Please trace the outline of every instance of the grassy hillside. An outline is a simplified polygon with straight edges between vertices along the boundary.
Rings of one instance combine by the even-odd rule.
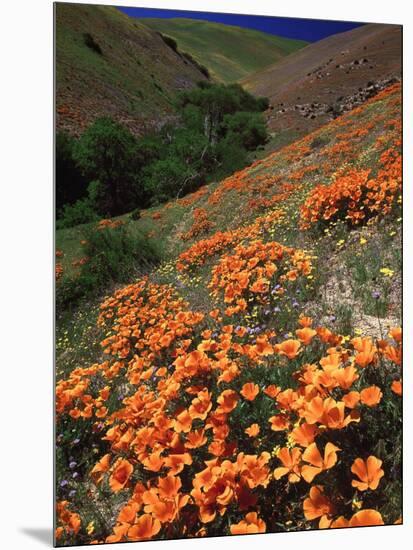
[[[172,102],[177,91],[189,88],[205,77],[195,66],[168,47],[156,32],[123,14],[114,7],[74,4],[56,3],[55,8],[56,32],[56,83],[57,127],[77,135],[97,117],[104,115],[111,116],[126,125],[135,133],[139,134],[147,128],[152,128],[166,121],[173,113]]]
[[[284,38],[249,29],[206,21],[181,18],[166,19],[144,18],[141,22],[162,33],[175,39],[180,50],[189,53],[203,65],[207,67],[215,79],[228,83],[239,80],[269,65],[277,62],[289,54],[305,46],[307,43],[303,41]]]
[[[162,206],[143,211],[141,219],[133,222],[128,214],[119,218],[132,234],[142,232],[148,239],[162,243],[163,254],[170,263],[162,272],[162,279],[170,268],[173,277],[178,276],[191,296],[201,301],[205,299],[201,276],[198,287],[176,269],[175,261],[181,256],[203,275],[204,265],[209,263],[211,251],[225,249],[225,242],[240,239],[236,232],[259,221],[266,228],[267,236],[292,246],[298,245],[321,254],[318,288],[330,289],[332,302],[319,304],[318,315],[335,314],[340,319],[351,313],[362,326],[372,323],[368,330],[378,333],[370,294],[367,290],[364,298],[354,294],[355,289],[347,288],[343,299],[333,295],[340,279],[351,276],[341,270],[336,272],[341,260],[352,263],[354,251],[358,258],[366,255],[371,259],[378,254],[365,282],[373,289],[375,282],[390,285],[386,292],[386,314],[393,322],[400,315],[398,294],[400,282],[399,220],[393,217],[385,218],[385,231],[381,231],[377,217],[369,227],[349,231],[344,224],[329,226],[314,241],[313,232],[300,229],[300,207],[311,190],[318,184],[327,184],[350,167],[377,171],[382,153],[400,145],[400,85],[395,85],[356,109],[292,144],[254,163],[249,167],[223,181],[204,186],[197,192]],[[82,241],[89,230],[95,228],[95,224],[56,231],[56,244],[59,251],[58,263],[62,268],[62,279],[76,275],[82,256]],[[378,270],[390,262],[396,273],[392,278],[383,277]],[[373,235],[368,245],[356,251],[358,240],[366,232]],[[380,257],[389,253],[396,255],[391,259]],[[351,298],[355,301],[350,309]],[[196,259],[199,254],[199,268]],[[383,246],[378,245],[383,238]]]
[[[401,27],[396,25],[370,24],[349,31],[333,35],[303,48],[275,64],[247,77],[242,83],[250,92],[268,97],[270,101],[270,108],[267,112],[268,125],[274,136],[273,149],[291,142],[326,123],[333,118],[357,106],[377,92],[386,80],[401,76]]]
[[[196,193],[145,212],[139,221],[122,218],[128,231],[143,231],[148,239],[164,242],[165,262],[125,287],[109,289],[102,303],[87,304],[57,325],[57,537],[60,545],[301,530],[401,523],[401,354],[401,84],[387,88],[366,103],[221,182],[200,188]],[[57,289],[74,265],[84,228],[57,233],[58,260],[63,266]]]

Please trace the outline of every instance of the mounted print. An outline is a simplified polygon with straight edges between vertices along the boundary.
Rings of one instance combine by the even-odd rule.
[[[401,524],[402,520],[402,424],[401,237],[402,215],[401,25],[93,5],[55,3],[55,197],[56,201],[55,544],[61,546],[238,535]]]

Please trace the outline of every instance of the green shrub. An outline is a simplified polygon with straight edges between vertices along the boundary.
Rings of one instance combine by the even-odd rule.
[[[160,259],[160,249],[154,242],[149,240],[141,233],[131,233],[125,225],[115,228],[91,229],[85,233],[86,244],[84,248],[86,261],[80,268],[80,273],[76,276],[64,278],[57,284],[56,293],[56,301],[58,309],[63,309],[77,304],[80,299],[98,294],[117,283],[125,283],[129,281],[135,276],[141,275],[150,270],[152,266],[158,263]]]
[[[90,33],[85,33],[83,36],[84,42],[86,46],[96,53],[100,55],[104,55],[101,48],[99,44],[98,44]]]
[[[67,203],[60,212],[56,224],[56,229],[69,228],[81,224],[90,223],[98,220],[99,217],[93,207],[92,202],[87,198],[76,201],[73,205]]]
[[[141,217],[141,210],[140,208],[136,208],[131,212],[130,217],[131,220],[136,221],[140,219]]]
[[[178,51],[178,46],[176,40],[171,37],[167,35],[161,34],[163,33],[158,33],[166,45],[172,49],[173,51],[177,53]]]

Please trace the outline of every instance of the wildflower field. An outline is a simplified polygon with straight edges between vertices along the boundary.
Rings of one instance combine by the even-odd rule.
[[[395,83],[356,109],[220,182],[204,186],[191,195],[142,212],[138,220],[125,216],[92,225],[95,232],[143,230],[148,240],[163,242],[163,261],[129,283],[112,289],[109,295],[76,310],[69,321],[61,318],[57,333],[56,420],[57,545],[84,544],[352,527],[402,523],[402,471],[401,190],[401,85]],[[57,289],[89,259],[82,254],[85,239],[81,229],[57,234]]]

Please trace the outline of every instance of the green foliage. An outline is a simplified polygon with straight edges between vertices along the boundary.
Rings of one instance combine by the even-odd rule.
[[[267,132],[265,123],[261,115],[257,113],[252,113],[240,111],[232,115],[226,115],[222,124],[223,130],[228,139],[238,141],[246,150],[250,151],[255,149],[259,146],[264,144],[267,140]]]
[[[136,208],[131,212],[130,216],[131,220],[136,221],[138,221],[141,217],[141,210],[140,208]]]
[[[171,48],[173,51],[178,52],[178,46],[176,40],[169,36],[161,33],[158,33],[167,46]]]
[[[136,139],[127,128],[107,117],[97,119],[77,141],[71,141],[68,155],[74,167],[89,184],[83,186],[81,200],[70,207],[66,206],[62,209],[60,227],[70,227],[78,223],[86,223],[95,220],[97,216],[113,217],[137,208],[142,209],[194,191],[205,183],[224,177],[248,164],[248,152],[267,142],[267,134],[264,120],[261,114],[267,103],[266,98],[256,98],[236,84],[226,86],[200,82],[196,89],[180,94],[178,105],[181,117],[178,123],[168,124],[155,134]]]
[[[154,242],[149,240],[141,233],[131,233],[127,227],[121,226],[114,228],[95,229],[96,227],[89,229],[85,235],[86,242],[84,251],[86,261],[80,267],[80,273],[73,277],[65,278],[57,285],[56,294],[56,302],[59,309],[74,305],[82,298],[92,296],[113,284],[127,282],[132,276],[141,274],[160,261],[160,249]]]
[[[96,211],[102,215],[117,215],[128,210],[133,203],[139,198],[140,190],[136,180],[135,158],[136,140],[127,128],[107,117],[103,117],[96,120],[84,133],[77,142],[73,151],[75,160],[85,176],[94,183],[89,192],[95,205]]]
[[[69,228],[81,224],[89,223],[98,220],[99,217],[93,207],[93,204],[89,198],[78,199],[74,204],[66,204],[62,210],[60,216],[57,220],[56,225],[57,229]]]
[[[80,170],[76,164],[73,155],[73,150],[75,143],[75,139],[69,135],[63,132],[58,132],[56,136],[55,174],[56,178],[56,209],[58,217],[60,217],[61,209],[67,204],[72,204],[80,198],[86,193],[87,181],[82,175]]]

